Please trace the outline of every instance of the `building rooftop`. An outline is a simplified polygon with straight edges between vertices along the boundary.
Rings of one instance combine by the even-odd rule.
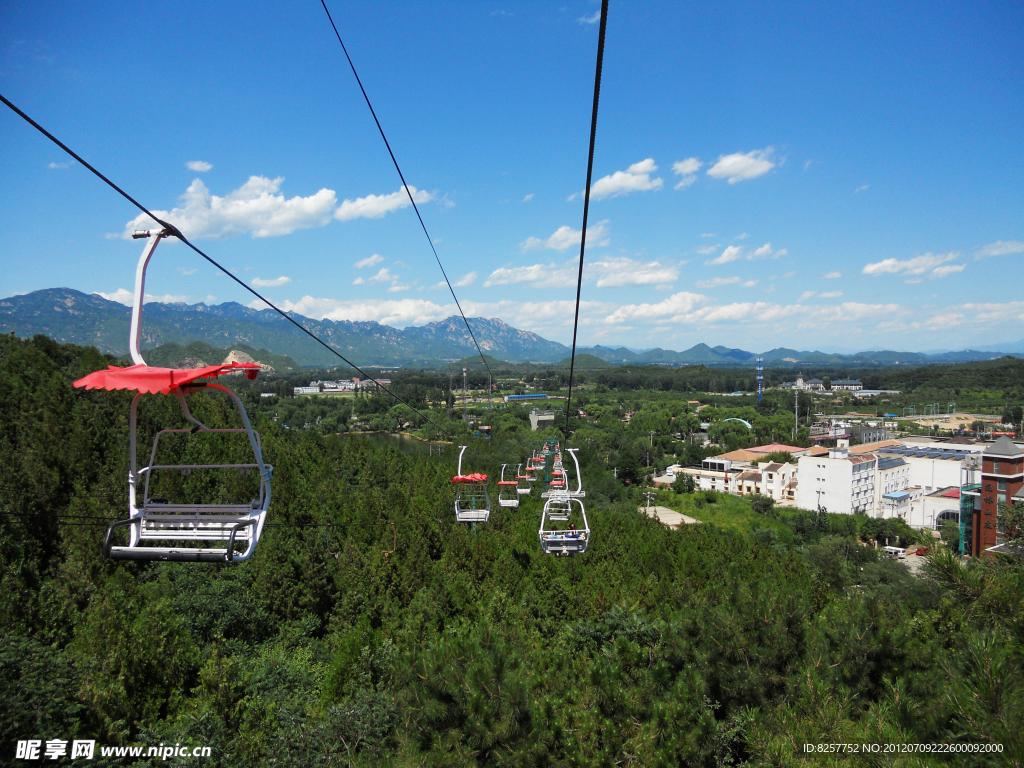
[[[883,495],[883,498],[888,499],[900,501],[909,498],[911,494],[905,491],[898,491]]]
[[[875,442],[862,444],[863,445],[853,446],[849,449],[851,453],[858,454],[873,452],[882,450],[891,446],[898,446],[903,444],[896,440],[884,440]]]
[[[1010,457],[1021,456],[1024,452],[1008,437],[1004,435],[1000,437],[988,448],[983,452],[987,456]]]
[[[891,469],[900,466],[904,466],[908,463],[901,457],[889,457],[885,458],[880,458],[878,462],[878,470],[884,470]]]
[[[767,445],[754,447],[747,449],[752,452],[765,454],[775,452],[785,452],[796,455],[807,452],[808,448],[797,447],[776,443],[772,443]]]
[[[734,451],[725,453],[711,458],[722,460],[729,460],[735,462],[750,462],[763,459],[765,455],[755,452],[750,449],[741,449]]]

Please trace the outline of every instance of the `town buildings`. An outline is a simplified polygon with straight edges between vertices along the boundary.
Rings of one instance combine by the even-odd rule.
[[[1002,436],[982,453],[982,463],[980,487],[964,491],[973,497],[974,504],[971,510],[971,554],[980,555],[994,549],[998,551],[1005,548],[1005,522],[1001,514],[1003,505],[1024,502],[1024,452],[1006,436]]]

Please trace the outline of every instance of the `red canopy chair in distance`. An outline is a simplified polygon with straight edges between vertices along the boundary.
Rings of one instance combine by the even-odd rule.
[[[263,461],[259,434],[252,429],[241,401],[233,391],[219,384],[201,380],[244,370],[249,379],[255,379],[259,371],[258,364],[236,362],[193,369],[171,369],[148,366],[140,353],[141,330],[146,269],[156,247],[162,238],[174,235],[170,229],[151,232],[134,232],[133,238],[149,238],[137,268],[130,334],[130,351],[134,365],[127,368],[112,366],[75,381],[74,386],[89,389],[136,390],[130,410],[129,518],[114,523],[107,529],[103,549],[104,557],[119,560],[210,562],[238,562],[250,558],[259,540],[270,503],[272,466]],[[233,504],[177,503],[150,497],[151,479],[156,471],[179,471],[186,476],[194,470],[218,470],[234,469],[246,474],[256,469],[260,476],[258,497],[248,502]],[[256,461],[242,464],[155,464],[161,436],[171,434],[245,433]],[[161,430],[155,435],[148,466],[139,469],[137,461],[137,412],[139,400],[145,394],[174,395],[178,400],[184,416],[195,427]],[[196,419],[187,407],[186,396],[196,391],[213,389],[223,392],[233,401],[244,428],[211,429]],[[129,528],[128,546],[112,546],[114,532],[121,527]],[[138,498],[139,480],[144,480],[141,505]],[[235,552],[236,542],[244,544],[244,551]]]
[[[488,476],[480,473],[462,474],[462,459],[467,446],[460,446],[460,450],[457,474],[452,478],[452,482],[456,484],[455,513],[457,522],[474,523],[488,521],[491,509],[491,503],[486,483]]]
[[[499,488],[498,499],[500,507],[507,508],[516,508],[519,506],[518,489],[518,481],[514,479],[505,480],[506,470],[509,464],[503,464],[502,466],[500,479],[498,483]]]

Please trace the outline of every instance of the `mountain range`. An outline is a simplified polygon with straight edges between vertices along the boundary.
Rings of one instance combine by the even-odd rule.
[[[198,341],[220,350],[240,345],[286,357],[303,366],[334,367],[341,361],[316,341],[272,310],[257,310],[231,301],[216,305],[150,302],[144,306],[142,349],[172,343],[184,346]],[[119,356],[127,353],[131,308],[95,294],[90,295],[68,288],[53,288],[0,299],[0,331],[27,337],[42,333],[60,342],[95,346],[102,351]],[[477,353],[461,317],[455,316],[422,326],[399,329],[373,322],[316,320],[291,312],[290,317],[357,365],[433,367]],[[1024,352],[1024,341],[1009,345],[1010,350],[968,350],[935,354],[870,350],[850,355],[778,348],[762,353],[702,344],[680,352],[658,348],[637,352],[624,347],[613,348],[601,346],[577,348],[577,355],[586,354],[615,365],[669,365],[754,366],[759,356],[767,367],[832,364],[859,366],[968,362]],[[487,355],[515,362],[559,363],[571,353],[570,347],[512,327],[498,318],[469,318],[478,342]]]

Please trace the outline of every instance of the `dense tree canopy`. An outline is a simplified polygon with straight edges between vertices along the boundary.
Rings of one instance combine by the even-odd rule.
[[[938,547],[927,578],[919,579],[863,542],[885,533],[851,517],[745,508],[757,525],[748,532],[707,524],[671,529],[636,512],[640,496],[620,478],[630,461],[638,477],[643,453],[659,450],[659,433],[684,433],[693,427],[685,401],[641,408],[627,426],[612,400],[586,402],[587,421],[572,421],[586,480],[592,544],[583,557],[545,558],[536,543],[541,501],[533,494],[517,509],[495,509],[489,523],[473,529],[453,522],[453,454],[402,453],[359,438],[301,425],[246,394],[276,478],[270,524],[253,560],[235,565],[113,563],[99,556],[105,520],[126,514],[128,393],[73,390],[70,381],[109,362],[93,350],[32,341],[0,340],[0,721],[5,750],[25,738],[95,738],[107,744],[178,743],[212,745],[211,766],[422,765],[614,766],[867,764],[854,758],[804,755],[805,743],[945,743],[1002,745],[1002,754],[887,755],[878,765],[1020,765],[1024,759],[1024,604],[1024,569],[1018,561],[966,564]],[[493,413],[494,439],[476,438],[477,462],[518,460],[536,442],[521,412]],[[148,397],[140,414],[144,446],[159,426],[183,423],[171,398]],[[189,399],[195,414],[212,426],[232,423],[225,398],[199,393]],[[368,397],[319,418],[391,416],[396,405]]]

